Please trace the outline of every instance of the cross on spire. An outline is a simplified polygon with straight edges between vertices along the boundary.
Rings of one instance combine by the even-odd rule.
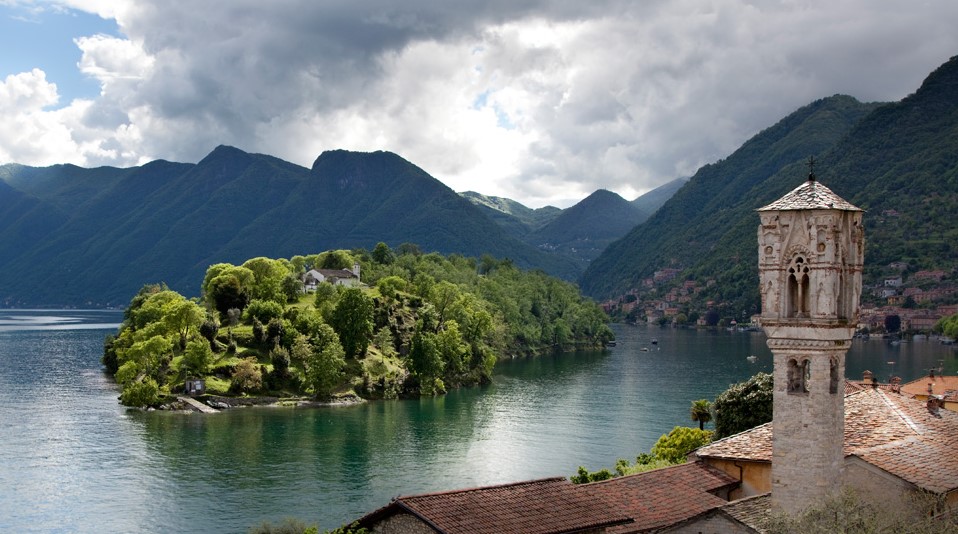
[[[814,172],[814,165],[815,163],[814,156],[810,156],[806,164],[808,166],[809,170],[808,181],[815,181],[816,179]]]

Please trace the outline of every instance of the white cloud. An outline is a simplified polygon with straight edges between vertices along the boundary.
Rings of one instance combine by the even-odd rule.
[[[484,2],[314,2],[242,0],[212,3],[177,0],[127,2],[70,0],[65,5],[116,19],[124,38],[81,34],[74,40],[83,53],[78,69],[101,82],[101,95],[93,101],[56,102],[56,88],[38,71],[8,77],[0,88],[0,159],[31,164],[60,163],[133,165],[157,158],[196,162],[219,143],[270,154],[307,166],[325,149],[393,150],[455,188],[511,197],[533,206],[551,203],[566,205],[604,187],[629,198],[727,155],[749,137],[811,100],[843,92],[864,100],[896,100],[915,90],[924,76],[958,50],[958,35],[950,25],[958,16],[958,4],[945,0],[906,5],[889,0],[841,0],[822,7],[817,2],[753,3],[743,0],[677,0],[666,2],[562,2],[489,0]]]

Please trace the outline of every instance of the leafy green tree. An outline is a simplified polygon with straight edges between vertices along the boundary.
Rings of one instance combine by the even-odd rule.
[[[402,278],[398,276],[392,275],[381,278],[377,281],[376,286],[382,296],[394,301],[398,299],[401,292],[407,291],[408,287],[408,283]]]
[[[169,329],[175,332],[179,337],[179,347],[184,350],[188,339],[192,332],[198,331],[205,319],[205,311],[198,304],[181,297],[169,303],[163,309],[163,319]]]
[[[344,350],[338,339],[337,335],[329,325],[323,324],[318,334],[311,341],[313,347],[307,365],[307,380],[317,398],[328,398],[343,379],[345,365]]]
[[[691,402],[690,415],[692,421],[699,423],[699,429],[704,431],[704,425],[712,420],[711,409],[711,403],[706,399],[702,399]]]
[[[338,296],[338,291],[330,282],[321,282],[316,288],[314,298],[314,306],[325,318],[331,313],[336,304]]]
[[[366,348],[372,336],[374,326],[373,317],[373,301],[361,289],[351,287],[343,290],[330,318],[329,322],[339,336],[347,358],[355,358],[365,353]]]
[[[258,257],[246,261],[242,266],[252,272],[254,278],[250,291],[251,299],[270,300],[281,303],[287,300],[282,286],[283,281],[290,272],[282,263],[277,260],[262,257]]]
[[[392,264],[395,260],[395,255],[385,242],[379,242],[374,248],[372,252],[372,258],[377,264],[386,265]]]
[[[211,274],[215,275],[204,284],[203,293],[207,301],[211,303],[212,307],[225,316],[230,308],[235,308],[241,310],[245,309],[252,297],[252,288],[255,278],[254,273],[247,268],[234,266],[226,264],[216,264],[223,267],[218,269],[210,268],[207,273],[208,278]]]
[[[213,355],[208,342],[197,340],[193,340],[188,343],[181,363],[181,368],[189,375],[201,376],[206,375],[213,360]]]
[[[712,441],[713,432],[689,427],[676,427],[666,435],[662,435],[650,451],[656,458],[673,463],[683,463],[690,452]]]
[[[410,369],[419,382],[421,394],[430,395],[443,392],[444,387],[439,382],[444,370],[444,364],[436,342],[436,334],[419,330],[414,334],[409,354]]]
[[[457,322],[453,320],[448,320],[444,329],[435,335],[435,345],[447,376],[452,379],[466,371],[467,358],[469,354],[469,346],[464,342],[460,333],[459,326]]]
[[[261,390],[262,386],[262,372],[255,358],[247,358],[239,361],[236,365],[232,376],[230,390],[236,393],[252,393]]]
[[[155,406],[160,403],[158,383],[150,377],[146,377],[139,381],[133,381],[126,384],[121,392],[120,401],[124,406],[139,407]]]
[[[281,290],[286,298],[286,302],[296,302],[300,296],[304,291],[304,284],[296,274],[290,273],[283,278],[281,285]]]
[[[582,466],[578,466],[577,474],[570,477],[570,481],[574,484],[581,484],[606,480],[613,478],[614,474],[607,469],[603,469],[594,472],[590,472]]]
[[[172,358],[172,345],[169,340],[160,335],[156,335],[144,340],[135,342],[127,349],[120,352],[119,357],[121,362],[133,361],[137,366],[138,370],[148,376],[155,378],[158,373],[161,366]]]
[[[319,254],[317,262],[317,268],[324,269],[351,269],[355,262],[354,258],[348,250],[331,250]]]
[[[720,439],[752,428],[772,420],[772,407],[773,385],[772,375],[765,373],[758,373],[746,381],[733,384],[725,391],[716,397],[713,407],[715,422],[715,439]]]

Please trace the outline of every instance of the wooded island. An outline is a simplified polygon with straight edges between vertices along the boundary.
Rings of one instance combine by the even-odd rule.
[[[287,259],[253,258],[238,266],[222,262],[207,268],[199,299],[189,299],[159,283],[144,286],[129,304],[117,334],[105,340],[103,363],[122,388],[120,399],[125,406],[156,406],[183,392],[189,384],[202,379],[206,394],[229,396],[311,397],[326,400],[336,397],[391,398],[441,394],[450,388],[487,382],[497,358],[603,346],[614,338],[605,315],[595,303],[583,298],[575,286],[537,271],[521,271],[508,260],[422,253],[416,245],[402,244],[394,251],[381,242],[372,250],[335,250]]]

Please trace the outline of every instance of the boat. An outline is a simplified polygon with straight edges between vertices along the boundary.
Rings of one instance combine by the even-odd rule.
[[[606,347],[614,347],[616,346],[616,342],[613,341],[611,342],[606,343]]]
[[[656,340],[654,337],[651,341],[651,344],[656,345],[658,344],[657,338]]]
[[[749,355],[746,359],[750,362],[755,362],[758,358],[757,356],[753,355]]]
[[[647,352],[649,351],[648,347],[643,347],[639,350],[642,352]]]

